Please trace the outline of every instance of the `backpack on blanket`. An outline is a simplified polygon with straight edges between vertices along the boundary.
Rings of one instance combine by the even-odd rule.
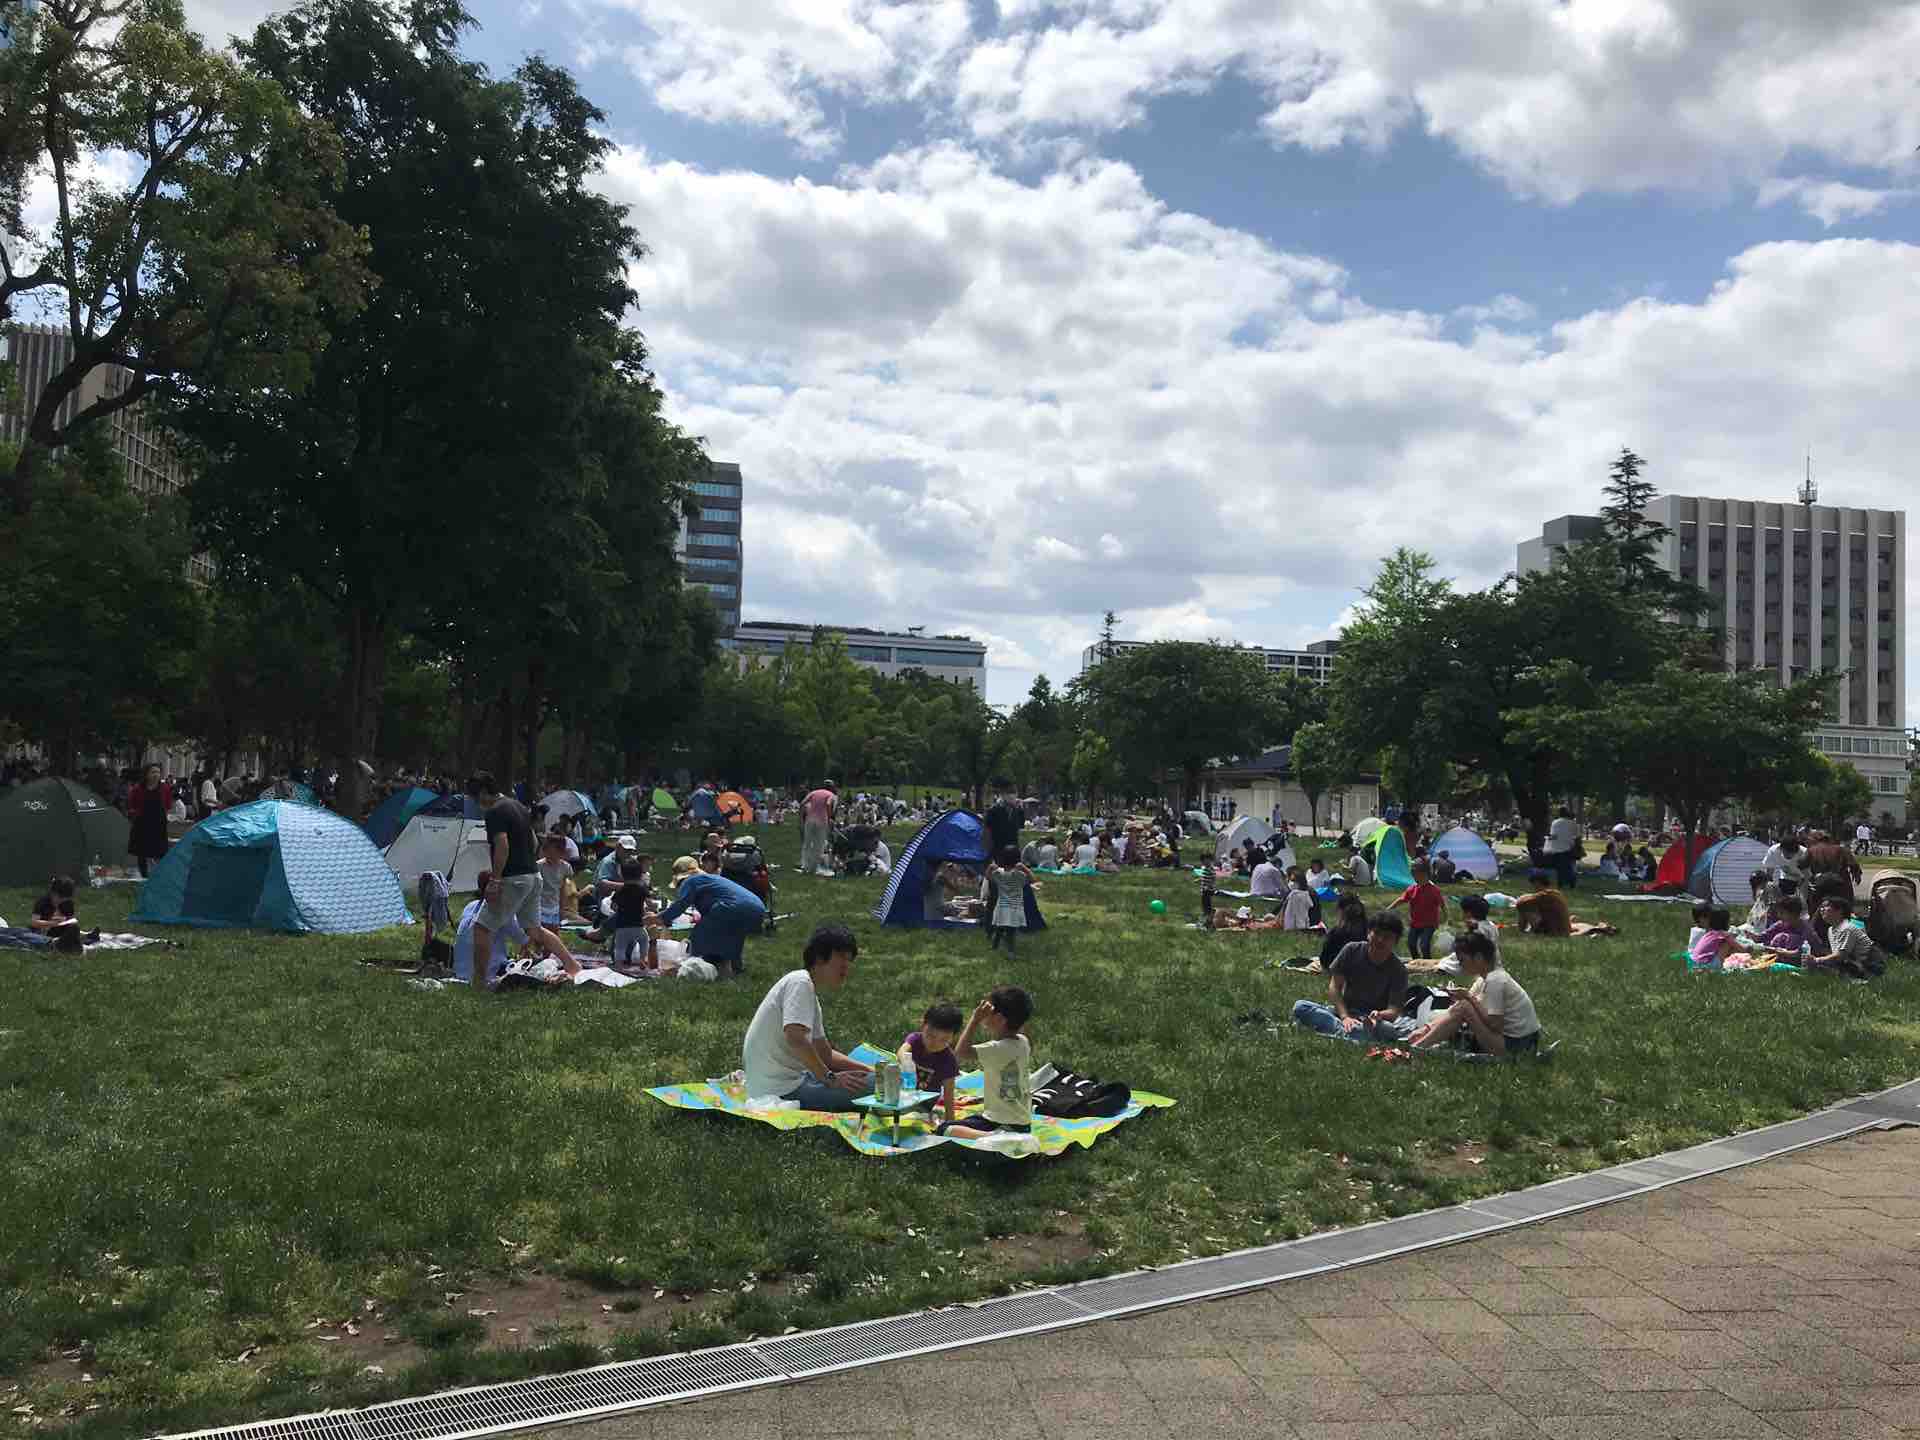
[[[1062,1119],[1111,1117],[1121,1114],[1131,1102],[1130,1088],[1121,1082],[1103,1082],[1096,1077],[1063,1070],[1031,1094],[1035,1113]]]

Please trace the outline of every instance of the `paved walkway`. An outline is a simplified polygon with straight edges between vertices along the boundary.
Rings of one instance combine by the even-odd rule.
[[[1862,1135],[1511,1233],[1223,1299],[547,1432],[553,1440],[828,1440],[869,1435],[933,1440],[1170,1440],[1174,1437],[1266,1436],[1321,1440],[1407,1440],[1414,1436],[1637,1440],[1665,1437],[1920,1437],[1920,1128]]]

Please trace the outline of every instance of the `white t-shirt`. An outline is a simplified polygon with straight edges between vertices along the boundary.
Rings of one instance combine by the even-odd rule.
[[[1557,817],[1550,826],[1544,852],[1548,854],[1560,854],[1572,851],[1579,841],[1579,830],[1576,822],[1571,817]]]
[[[749,1098],[782,1097],[813,1075],[800,1061],[788,1043],[784,1027],[790,1024],[806,1025],[813,1040],[825,1040],[824,1019],[811,973],[805,967],[786,973],[770,988],[753,1017],[743,1041],[742,1062]]]
[[[1282,894],[1285,887],[1285,879],[1281,869],[1270,860],[1263,862],[1255,868],[1251,876],[1250,891],[1253,895],[1264,896],[1276,896]]]
[[[1283,928],[1287,930],[1306,930],[1310,927],[1312,908],[1312,895],[1307,891],[1296,889],[1289,893],[1284,907]]]
[[[882,841],[876,841],[871,858],[876,868],[891,871],[891,855],[889,847]]]
[[[1078,867],[1088,867],[1095,864],[1096,854],[1096,847],[1090,842],[1079,845],[1074,852],[1074,864]]]
[[[1869,824],[1863,823],[1856,828],[1856,839],[1863,842],[1871,841],[1873,837],[1873,829]]]
[[[213,779],[209,777],[202,782],[199,794],[200,803],[204,809],[212,810],[217,807],[219,802],[218,790]]]
[[[543,913],[558,914],[562,903],[564,882],[573,875],[572,866],[564,861],[543,860],[536,865],[541,884],[540,907]]]
[[[1052,869],[1058,867],[1059,859],[1058,847],[1050,842],[1039,846],[1037,852],[1038,868]]]
[[[1536,1032],[1540,1029],[1534,1005],[1527,993],[1503,968],[1496,968],[1474,982],[1471,992],[1490,1016],[1496,1014],[1501,1015],[1503,1035],[1509,1038],[1519,1038]]]
[[[472,984],[473,977],[473,928],[483,903],[476,899],[465,908],[458,924],[454,949],[453,969],[455,978]],[[506,927],[491,933],[492,962],[487,966],[488,974],[508,962],[507,941],[526,944],[528,937],[515,917],[509,917]]]
[[[1356,852],[1349,860],[1347,867],[1350,880],[1357,885],[1369,885],[1373,882],[1371,869],[1362,855]]]
[[[1760,867],[1778,878],[1785,878],[1797,881],[1803,878],[1801,861],[1805,854],[1804,848],[1798,849],[1789,857],[1777,842],[1769,848]]]
[[[1025,1034],[1016,1033],[1000,1040],[974,1042],[973,1049],[981,1067],[984,1091],[983,1113],[985,1118],[1001,1123],[1025,1125],[1032,1122],[1032,1107],[1030,1067],[1031,1046]]]

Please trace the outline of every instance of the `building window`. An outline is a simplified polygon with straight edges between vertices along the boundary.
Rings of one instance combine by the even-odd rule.
[[[716,509],[703,507],[698,510],[699,520],[709,523],[736,524],[740,521],[740,510]]]
[[[893,651],[891,647],[860,644],[848,644],[846,648],[848,656],[855,661],[873,663],[892,663]]]
[[[977,652],[953,652],[905,648],[895,648],[895,663],[905,666],[934,667],[983,667],[984,655]]]
[[[690,556],[686,557],[685,563],[689,568],[711,570],[733,570],[738,568],[737,563],[730,559],[716,557]]]
[[[694,588],[702,590],[711,596],[715,596],[732,599],[737,598],[737,589],[734,585],[705,582],[697,582]]]
[[[738,485],[715,482],[695,482],[691,487],[694,494],[706,497],[740,499],[742,489]]]
[[[689,543],[695,546],[726,551],[736,555],[740,553],[741,543],[738,537],[707,532],[693,532],[689,538]]]

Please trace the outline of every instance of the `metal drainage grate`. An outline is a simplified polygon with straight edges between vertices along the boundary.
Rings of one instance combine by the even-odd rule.
[[[746,1389],[961,1346],[1049,1331],[1446,1245],[1659,1189],[1834,1139],[1920,1121],[1920,1080],[1788,1122],[1661,1156],[1457,1206],[1271,1246],[985,1302],[796,1335],[392,1402],[357,1411],[337,1411],[195,1432],[165,1440],[449,1440],[551,1425]]]
[[[753,1352],[767,1363],[796,1378],[965,1345],[1082,1323],[1095,1317],[1093,1312],[1057,1291],[1037,1291],[975,1306],[955,1307],[752,1343]]]

